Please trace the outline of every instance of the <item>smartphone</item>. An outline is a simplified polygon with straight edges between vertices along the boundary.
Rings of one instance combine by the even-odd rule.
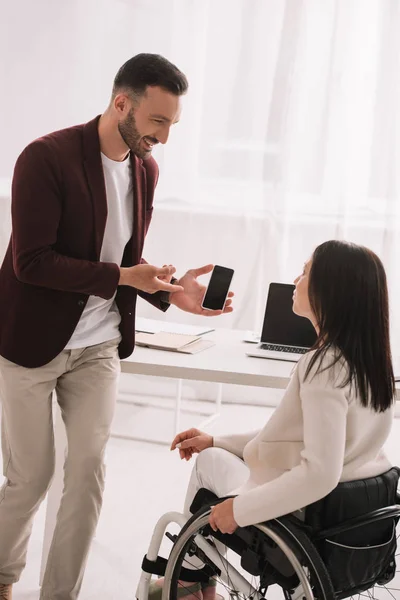
[[[209,283],[203,299],[202,308],[212,310],[223,310],[227,297],[234,272],[233,269],[228,268],[217,265],[215,265],[213,269]]]

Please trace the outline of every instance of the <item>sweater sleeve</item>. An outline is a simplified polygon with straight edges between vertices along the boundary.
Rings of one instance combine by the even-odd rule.
[[[256,430],[251,432],[241,434],[237,434],[222,436],[214,437],[213,442],[214,447],[218,447],[226,450],[234,454],[243,460],[243,454],[245,446],[253,439],[257,436],[260,430]]]
[[[234,517],[239,526],[245,526],[276,518],[302,508],[324,497],[336,487],[340,479],[343,467],[346,433],[346,424],[348,405],[345,390],[340,384],[340,378],[336,377],[340,365],[318,372],[315,365],[305,381],[305,374],[310,355],[298,365],[300,384],[300,397],[303,417],[304,437],[304,448],[301,453],[301,459],[299,464],[275,479],[237,496],[234,501]],[[326,357],[324,361],[330,361],[331,357]]]

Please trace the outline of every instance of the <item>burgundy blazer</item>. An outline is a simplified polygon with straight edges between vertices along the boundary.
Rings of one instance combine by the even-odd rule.
[[[121,316],[120,330],[122,337],[119,350],[120,358],[128,357],[134,349],[136,289],[125,286],[118,287],[119,265],[99,261],[107,215],[107,203],[98,132],[98,117],[88,123],[52,133],[36,140],[27,146],[16,162],[12,186],[12,232],[10,242],[0,272],[0,356],[27,368],[39,367],[49,362],[63,350],[73,333],[90,295],[95,295],[109,300],[117,290],[116,300]],[[125,247],[122,266],[131,266],[140,263],[145,236],[151,219],[154,192],[158,177],[158,166],[153,158],[143,161],[132,154],[133,198],[134,210],[132,238]],[[168,307],[158,294],[138,293],[163,311]]]

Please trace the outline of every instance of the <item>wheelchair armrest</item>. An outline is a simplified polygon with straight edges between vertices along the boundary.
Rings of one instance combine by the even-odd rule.
[[[211,491],[205,488],[201,488],[196,494],[193,500],[189,510],[193,514],[197,513],[200,509],[223,502],[225,500],[235,496],[227,496],[220,498],[215,494]]]

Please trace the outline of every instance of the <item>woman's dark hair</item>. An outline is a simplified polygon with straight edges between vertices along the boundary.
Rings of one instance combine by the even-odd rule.
[[[141,53],[131,58],[121,66],[114,80],[113,89],[113,97],[117,94],[119,90],[129,90],[138,97],[143,96],[148,86],[157,86],[177,96],[185,94],[188,88],[188,83],[186,77],[176,66],[160,55],[155,54]]]
[[[337,350],[335,359],[328,368],[344,358],[348,366],[348,374],[342,386],[349,384],[354,385],[360,396],[362,405],[370,407],[377,412],[383,412],[393,403],[395,392],[395,386],[390,348],[388,291],[385,271],[381,260],[368,248],[350,243],[332,240],[319,245],[314,251],[310,270],[308,290],[310,305],[315,316],[319,330],[318,338],[313,348],[316,350],[306,370],[306,378],[319,358],[319,369],[324,357],[329,348]]]

